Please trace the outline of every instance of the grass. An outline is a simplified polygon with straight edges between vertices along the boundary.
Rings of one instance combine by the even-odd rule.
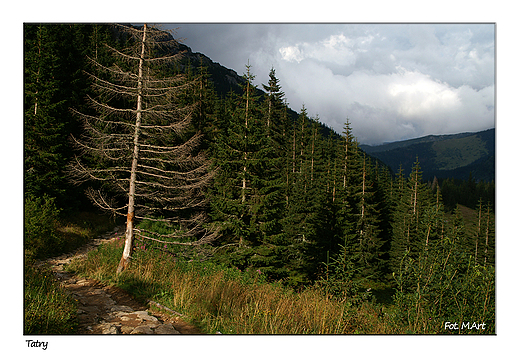
[[[90,240],[112,229],[116,225],[115,221],[111,218],[96,212],[80,212],[70,216],[64,217],[57,228],[58,234],[62,237],[64,244],[62,250],[64,252],[71,251],[85,244]]]
[[[362,333],[366,334],[395,333],[396,329],[391,322],[382,315],[381,306],[367,302],[358,307],[350,307],[339,301],[326,298],[321,291],[315,288],[307,288],[299,293],[275,283],[267,283],[264,276],[256,271],[242,272],[237,269],[220,267],[210,262],[181,262],[166,254],[143,249],[135,250],[133,263],[130,268],[117,277],[115,273],[120,256],[123,243],[121,238],[115,242],[103,245],[89,254],[86,260],[73,262],[68,268],[78,273],[124,289],[142,301],[153,300],[189,317],[191,322],[204,332],[211,333],[220,332],[226,334],[349,334]]]
[[[37,267],[30,265],[25,267],[24,274],[24,334],[72,334],[76,332],[77,322],[76,316],[77,306],[76,301],[62,289],[55,279],[49,267]]]
[[[298,291],[292,290],[277,283],[267,282],[263,274],[255,270],[245,271],[219,266],[209,261],[204,262],[179,260],[173,255],[152,250],[143,245],[137,247],[133,255],[132,265],[120,275],[115,274],[123,246],[123,237],[92,250],[86,259],[73,261],[68,268],[81,276],[93,278],[110,285],[114,285],[125,290],[143,303],[152,300],[186,316],[188,321],[199,328],[201,332],[212,334],[218,332],[226,334],[434,334],[447,334],[460,333],[445,330],[443,325],[448,316],[442,315],[433,316],[429,313],[433,308],[423,299],[415,312],[411,312],[407,302],[414,299],[413,294],[408,294],[400,306],[392,300],[392,288],[387,285],[373,286],[375,299],[369,299],[355,305],[329,297],[315,285]],[[462,334],[493,334],[494,330],[479,331],[465,330]],[[463,298],[471,299],[474,295],[469,293]],[[491,323],[486,321],[490,328]]]

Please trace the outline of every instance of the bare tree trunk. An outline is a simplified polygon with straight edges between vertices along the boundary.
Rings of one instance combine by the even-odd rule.
[[[293,144],[292,159],[292,163],[293,183],[291,184],[294,184],[294,175],[296,171],[295,167],[296,163],[296,124],[293,124]]]
[[[333,204],[335,202],[336,190],[336,171],[337,165],[336,161],[334,161],[334,165],[333,180],[332,200]]]
[[[248,76],[246,92],[246,96],[245,119],[245,138],[246,148],[244,152],[244,164],[243,168],[242,189],[242,203],[244,204],[246,200],[246,193],[247,183],[246,179],[247,173],[247,149],[248,151],[247,145],[248,123],[249,100],[249,90],[250,92],[249,85],[250,87],[249,80],[249,67],[248,70]]]
[[[118,30],[134,39],[127,48],[120,50],[107,46],[121,63],[110,67],[106,67],[94,61],[102,76],[91,75],[97,98],[88,96],[97,112],[96,116],[74,112],[84,120],[85,135],[79,139],[73,137],[79,154],[69,168],[72,181],[77,184],[93,181],[107,184],[111,192],[89,188],[86,193],[97,206],[114,214],[126,216],[127,221],[124,250],[116,272],[121,274],[130,264],[135,238],[166,244],[199,247],[218,238],[218,228],[214,225],[207,225],[207,202],[204,191],[210,184],[215,172],[210,169],[210,162],[204,153],[198,149],[202,133],[188,134],[196,104],[182,105],[179,96],[195,87],[196,81],[187,81],[185,75],[168,76],[172,64],[184,55],[173,51],[178,44],[171,35],[147,25],[137,28],[116,24]],[[163,223],[168,229],[167,233],[135,228],[135,220],[147,220]],[[81,158],[85,153],[102,160],[102,168],[95,167]],[[129,198],[123,203],[118,200],[123,197]],[[122,97],[122,102],[114,101]]]
[[[485,239],[485,247],[484,266],[486,266],[488,254],[489,235],[489,229],[490,213],[490,209],[488,205],[487,216],[486,230]]]
[[[314,166],[314,159],[315,143],[317,135],[318,128],[317,123],[318,119],[317,118],[315,123],[314,121],[315,130],[313,133],[312,143],[311,150],[311,182],[313,182]]]
[[[479,204],[478,225],[477,233],[475,241],[475,264],[477,264],[478,256],[478,242],[481,235],[481,221],[482,207],[482,203],[480,200]]]
[[[272,96],[269,96],[268,103],[268,109],[267,126],[267,136],[269,139],[270,135],[270,123],[271,119],[272,103]]]
[[[362,185],[361,210],[361,216],[362,220],[364,218],[365,206],[365,185],[366,173],[365,164],[366,160],[364,155],[363,166],[362,181]]]
[[[134,235],[134,223],[135,211],[134,207],[135,203],[135,188],[136,176],[139,153],[139,138],[141,123],[142,101],[142,89],[143,67],[145,52],[145,46],[147,25],[145,23],[143,31],[141,55],[140,57],[138,75],[138,88],[136,122],[133,144],[134,144],[133,155],[130,178],[129,195],[127,222],[125,237],[125,245],[122,257],[118,266],[116,273],[119,274],[129,266],[131,258],[131,252],[133,247]]]
[[[417,201],[418,183],[418,175],[417,170],[415,174],[415,179],[413,196],[413,213],[416,217],[418,221],[418,215],[416,215],[417,207]]]
[[[349,141],[348,143],[349,138],[347,133],[345,140],[345,157],[344,161],[343,180],[343,188],[345,189],[347,185],[347,174],[348,156],[348,147]]]

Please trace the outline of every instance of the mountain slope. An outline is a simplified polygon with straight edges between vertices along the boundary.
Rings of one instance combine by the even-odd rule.
[[[467,179],[470,172],[475,180],[492,181],[495,176],[495,128],[483,131],[474,133],[463,133],[451,135],[442,135],[436,136],[432,135],[414,139],[375,146],[362,145],[361,149],[384,162],[391,168],[394,173],[398,171],[401,166],[407,175],[417,157],[423,171],[423,177],[426,181],[434,177],[443,178],[451,177],[461,179]]]
[[[191,66],[191,70],[195,72],[200,65],[206,67],[209,75],[209,78],[213,85],[218,96],[222,98],[226,96],[231,91],[238,93],[242,92],[240,85],[245,83],[245,79],[234,70],[227,68],[216,62],[213,62],[210,58],[203,54],[198,52],[193,52],[190,47],[179,43],[177,47],[177,52],[184,52],[184,57],[181,63],[181,65],[185,71],[186,66]],[[326,137],[331,136],[339,136],[336,132],[325,124],[319,122],[321,134]],[[288,116],[294,120],[298,119],[298,112],[288,107]],[[257,94],[260,98],[263,102],[265,93],[262,89],[257,88]]]

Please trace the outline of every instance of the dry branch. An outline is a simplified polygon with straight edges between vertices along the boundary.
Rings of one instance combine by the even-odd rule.
[[[191,118],[197,104],[180,105],[181,101],[178,97],[193,86],[193,82],[187,81],[186,76],[179,74],[163,76],[167,64],[180,58],[181,54],[170,51],[178,43],[167,34],[145,25],[141,28],[136,28],[117,25],[120,30],[128,34],[131,46],[125,49],[118,49],[108,46],[118,64],[106,66],[92,60],[99,75],[90,74],[97,97],[88,97],[96,114],[75,113],[83,118],[85,134],[80,138],[73,138],[79,154],[73,162],[70,175],[77,184],[87,181],[98,182],[113,192],[112,198],[98,190],[90,189],[87,194],[96,205],[105,210],[127,216],[127,227],[124,254],[118,272],[129,262],[134,233],[145,239],[158,241],[156,233],[145,234],[134,226],[134,219],[145,219],[179,225],[183,228],[172,233],[168,238],[185,239],[197,237],[196,241],[180,242],[167,242],[185,245],[201,245],[217,238],[218,230],[206,225],[207,217],[205,213],[207,202],[204,193],[214,175],[206,156],[197,149],[202,137],[191,126]],[[152,218],[146,213],[161,216]],[[126,198],[127,203],[121,203],[121,198]]]

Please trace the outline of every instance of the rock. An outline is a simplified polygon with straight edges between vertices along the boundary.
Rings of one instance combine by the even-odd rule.
[[[121,328],[121,333],[124,334],[131,334],[131,333],[134,329],[134,327],[130,326],[124,326],[124,324]]]
[[[147,316],[149,313],[146,311],[134,311],[136,312],[132,312],[135,313],[137,315]]]
[[[123,321],[123,322],[132,320],[133,319],[127,316],[128,315],[124,315],[120,317],[120,320]]]
[[[137,314],[138,318],[144,321],[150,321],[155,322],[159,320],[156,317],[149,315],[147,311],[136,311],[133,313]]]
[[[104,334],[120,334],[120,326],[116,324],[108,323],[104,323],[100,325],[101,333]]]
[[[142,325],[135,328],[130,334],[152,334],[154,333],[150,327],[146,325]]]
[[[167,323],[161,325],[155,329],[155,334],[180,334],[173,326],[171,323]]]
[[[89,291],[89,295],[105,295],[105,291],[101,289],[94,289]]]
[[[112,305],[111,311],[129,312],[133,312],[133,309],[131,307],[122,305],[114,305],[113,307]]]

